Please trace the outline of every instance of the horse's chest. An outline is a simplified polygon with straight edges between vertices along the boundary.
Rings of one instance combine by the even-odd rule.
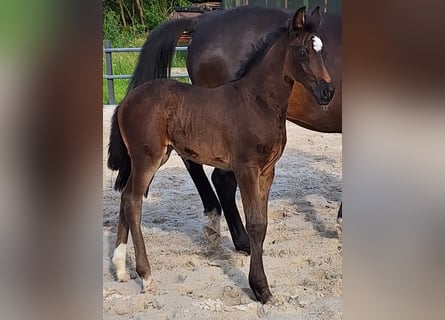
[[[253,152],[259,163],[266,165],[267,163],[274,162],[282,155],[286,142],[286,137],[285,120],[283,121],[272,121],[262,127],[261,128],[254,137],[252,144],[255,147],[250,150]]]

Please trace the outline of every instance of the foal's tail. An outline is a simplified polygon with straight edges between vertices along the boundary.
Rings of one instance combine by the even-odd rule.
[[[128,154],[127,149],[123,141],[119,128],[117,115],[119,106],[117,106],[112,117],[111,128],[108,151],[108,159],[107,164],[108,168],[114,171],[119,171],[117,178],[115,182],[114,189],[118,191],[122,191],[125,186],[130,175],[131,169],[131,160]]]
[[[127,92],[141,84],[150,80],[162,78],[167,78],[170,74],[171,61],[175,51],[175,47],[180,36],[185,31],[194,31],[198,22],[197,18],[185,18],[181,19],[177,19],[163,23],[151,31],[147,39],[142,47],[142,50],[139,56],[138,62],[128,87]]]
[[[132,89],[143,83],[153,79],[166,78],[169,76],[171,63],[177,42],[181,34],[185,31],[194,31],[198,22],[197,18],[186,18],[182,19],[176,19],[162,24],[152,30],[144,44],[131,80],[127,89],[127,94]],[[114,171],[118,171],[118,175],[115,182],[114,189],[118,191],[122,191],[127,182],[131,172],[131,161],[126,147],[123,141],[119,128],[117,115],[119,106],[117,106],[112,118],[110,137],[108,151],[108,159],[107,164],[108,168]]]

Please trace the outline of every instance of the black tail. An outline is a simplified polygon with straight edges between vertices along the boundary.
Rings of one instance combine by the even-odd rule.
[[[175,51],[175,47],[180,36],[185,31],[194,31],[197,24],[197,18],[187,18],[185,19],[178,19],[164,23],[152,30],[143,46],[132,78],[127,89],[127,94],[132,89],[143,83],[154,79],[165,78],[169,77],[171,62]],[[108,151],[108,159],[107,164],[108,168],[114,171],[119,171],[115,184],[114,189],[118,191],[122,191],[127,182],[131,172],[131,160],[120,133],[117,116],[119,106],[117,106],[112,118],[110,137]]]
[[[138,62],[128,87],[127,92],[141,84],[150,80],[162,78],[167,78],[170,74],[171,61],[175,51],[175,47],[180,36],[185,31],[192,31],[196,28],[197,22],[197,18],[185,18],[183,19],[176,19],[162,24],[151,31],[146,41],[142,47],[142,50],[139,56]]]
[[[131,160],[128,154],[127,149],[123,141],[119,128],[117,115],[119,106],[117,106],[113,115],[111,124],[111,128],[108,151],[108,159],[107,164],[108,168],[114,171],[119,171],[115,184],[114,189],[118,191],[122,191],[125,186],[130,175],[131,169]]]

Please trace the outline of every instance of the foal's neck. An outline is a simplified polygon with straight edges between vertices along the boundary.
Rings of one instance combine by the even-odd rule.
[[[246,88],[246,90],[254,91],[256,95],[269,105],[271,108],[278,109],[283,112],[287,112],[288,101],[292,88],[292,84],[284,80],[283,69],[287,45],[287,36],[282,36],[272,44],[268,51],[263,58],[245,77],[240,80],[240,84]]]

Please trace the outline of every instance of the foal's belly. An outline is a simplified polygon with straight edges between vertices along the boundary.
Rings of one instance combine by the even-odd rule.
[[[231,153],[230,146],[228,142],[232,140],[231,131],[227,129],[226,121],[220,110],[202,100],[198,103],[192,99],[195,98],[186,95],[183,101],[191,101],[188,105],[180,104],[174,109],[168,110],[167,117],[167,132],[170,143],[178,154],[185,159],[190,160],[196,163],[204,164],[223,169],[229,169],[231,164]],[[215,97],[214,101],[218,100]]]
[[[175,150],[181,157],[185,159],[190,160],[196,163],[203,164],[223,169],[230,169],[231,165],[230,164],[231,160],[227,151],[224,150],[218,146],[211,146],[204,144],[182,143],[178,142],[174,143],[172,141],[172,145]]]

